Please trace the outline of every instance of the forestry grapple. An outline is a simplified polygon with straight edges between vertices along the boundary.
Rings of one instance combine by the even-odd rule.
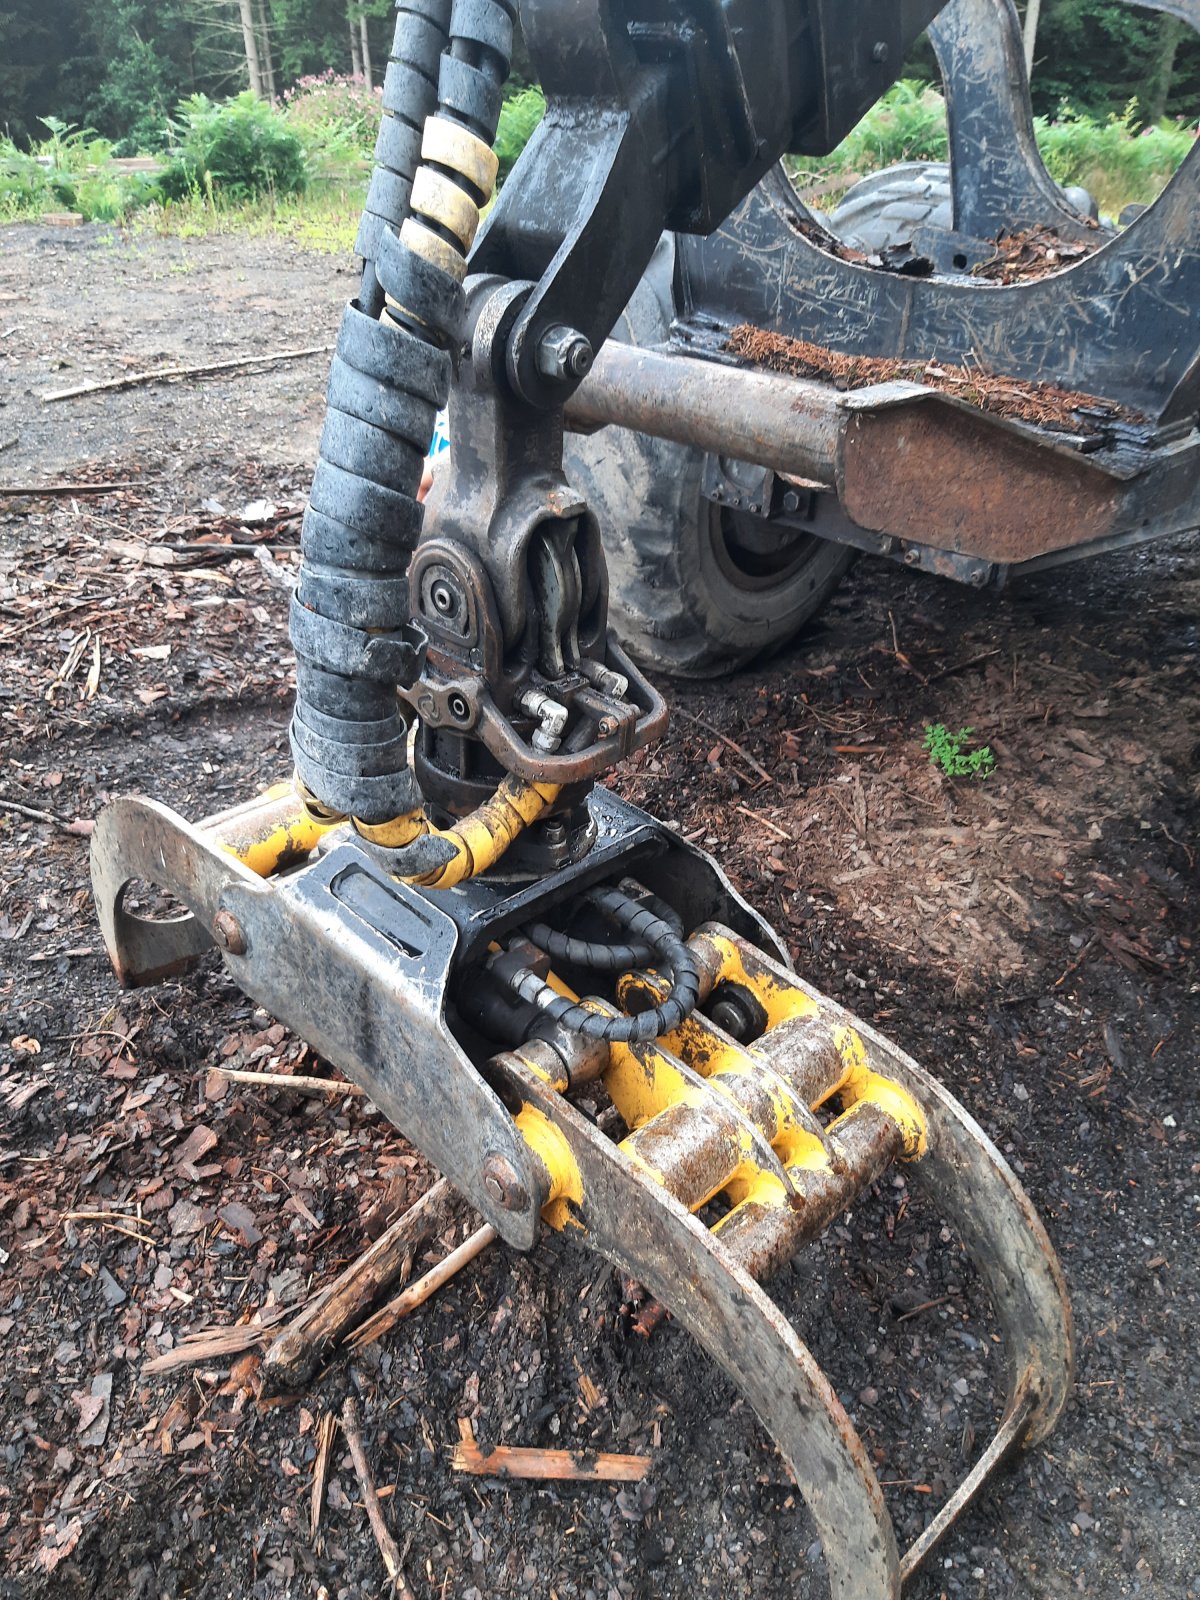
[[[738,459],[814,480],[770,455],[781,439],[870,488],[856,453],[881,448],[880,490],[904,462],[896,417],[978,452],[988,474],[1043,459],[1076,476],[1141,470],[1142,452],[1191,448],[1182,394],[1197,372],[1178,373],[1154,431],[1089,452],[902,390],[867,406],[813,383],[778,410],[777,377],[737,367],[716,337],[649,358],[677,364],[678,393],[608,418],[580,386],[668,229],[681,260],[762,196],[783,150],[828,150],[881,93],[936,8],[932,0],[521,0],[521,24],[549,105],[546,118],[480,229],[497,166],[491,149],[515,23],[512,0],[401,0],[377,158],[359,242],[365,273],[340,332],[290,625],[298,662],[292,778],[261,798],[195,825],[149,799],[118,799],[96,823],[92,872],[105,939],[122,983],[153,983],[217,946],[237,984],[351,1077],[515,1249],[530,1250],[546,1225],[610,1259],[662,1301],[740,1387],[778,1443],[816,1522],[834,1595],[883,1600],[898,1588],[1011,1451],[1044,1438],[1065,1403],[1071,1372],[1070,1312],[1054,1252],[1020,1185],[978,1125],[932,1076],[793,972],[778,938],[701,851],[599,785],[605,771],[666,731],[666,707],[611,634],[603,539],[610,535],[563,467],[564,410],[591,404],[591,419],[643,426],[657,415],[723,418]],[[761,1285],[896,1163],[929,1191],[979,1267],[999,1325],[1010,1376],[995,1437],[913,1547],[901,1556],[868,1453],[826,1377]],[[805,249],[776,289],[833,308],[847,264],[817,271]],[[416,495],[436,413],[449,401],[451,457],[423,514]],[[160,885],[188,909],[173,921],[150,920],[124,901],[135,881]],[[1156,380],[1148,356],[1137,394],[1145,408]],[[1077,302],[1070,298],[1044,337],[1059,337]],[[1134,304],[1141,281],[1129,269],[1122,305]],[[1023,361],[1040,347],[1027,321]]]

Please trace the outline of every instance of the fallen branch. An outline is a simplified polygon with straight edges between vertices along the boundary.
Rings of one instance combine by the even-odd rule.
[[[793,836],[783,828],[761,813],[739,803],[734,808],[740,813],[764,826],[786,842],[794,842]]]
[[[0,486],[0,499],[7,497],[32,497],[45,496],[50,497],[83,496],[107,493],[146,486],[147,480],[125,480],[93,483],[76,483],[57,481],[45,484],[21,484]]]
[[[396,1324],[431,1297],[446,1282],[496,1240],[496,1230],[485,1224],[454,1250],[442,1261],[396,1296],[358,1328],[348,1342],[356,1352],[388,1333]]]
[[[120,378],[88,383],[75,387],[46,393],[41,396],[44,405],[99,392],[120,390],[175,378],[200,376],[252,366],[273,365],[310,356],[329,353],[335,348],[331,343],[319,346],[309,347],[198,365],[161,368],[151,372],[126,375]]]
[[[49,812],[0,797],[0,810],[10,811],[28,818],[54,826],[65,832],[79,836],[86,836],[78,819],[71,821]]]
[[[382,1508],[366,1456],[359,1421],[357,1404],[353,1397],[346,1397],[341,1416],[342,1429],[348,1445],[363,1496],[368,1519],[387,1572],[396,1593],[408,1600],[413,1598],[402,1569],[400,1553],[384,1519]]]
[[[359,1085],[349,1081],[271,1072],[261,1072],[213,1066],[209,1070],[237,1083],[275,1087],[310,1095],[325,1095],[332,1094],[362,1096],[366,1093]]]
[[[770,773],[738,743],[705,720],[676,706],[673,714],[683,717],[716,738],[737,755],[767,784],[771,784],[775,781]]]
[[[444,1226],[450,1210],[459,1197],[445,1178],[439,1180],[379,1237],[373,1245],[309,1303],[277,1337],[264,1356],[262,1371],[266,1388],[301,1388],[311,1377],[326,1350],[354,1326],[386,1287],[410,1270],[417,1246]]]
[[[499,1446],[485,1455],[476,1443],[470,1422],[460,1418],[460,1443],[455,1447],[451,1461],[452,1470],[474,1475],[559,1481],[600,1482],[638,1482],[645,1478],[652,1464],[649,1457],[606,1453],[578,1452]]]

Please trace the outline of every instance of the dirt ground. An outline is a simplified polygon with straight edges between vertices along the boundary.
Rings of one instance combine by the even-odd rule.
[[[290,671],[285,612],[321,407],[325,359],[43,405],[43,392],[168,361],[201,362],[330,342],[352,264],[235,238],[178,242],[22,226],[0,231],[0,748],[0,1548],[0,1597],[376,1596],[386,1581],[340,1436],[317,1538],[308,1524],[320,1419],[356,1392],[387,1515],[419,1600],[800,1595],[822,1592],[813,1535],[769,1437],[678,1326],[634,1335],[624,1285],[594,1259],[553,1239],[524,1259],[495,1246],[389,1337],[351,1360],[341,1355],[291,1404],[264,1404],[251,1356],[150,1375],[145,1366],[197,1328],[279,1317],[348,1262],[431,1178],[409,1145],[360,1099],[231,1085],[213,1067],[322,1071],[306,1048],[243,998],[213,958],[176,983],[121,995],[102,951],[87,887],[87,824],[110,795],[140,790],[200,817],[286,774]],[[1055,1435],[989,1486],[909,1593],[934,1597],[1200,1596],[1194,1357],[1197,1314],[1196,860],[1200,547],[1180,539],[980,594],[865,559],[796,650],[725,684],[671,691],[673,734],[619,774],[615,786],[707,847],[785,936],[803,974],[893,1036],[962,1098],[1021,1174],[1060,1252],[1077,1318],[1077,1388]],[[989,1306],[973,1270],[914,1179],[890,1178],[789,1273],[778,1291],[865,1436],[904,1543],[986,1440],[1001,1398]],[[643,1486],[560,1487],[459,1476],[448,1465],[463,1417],[482,1442],[615,1450],[652,1458]],[[997,759],[986,783],[941,778],[920,749],[928,722],[973,726]],[[101,495],[15,496],[10,487],[64,478],[121,485]]]

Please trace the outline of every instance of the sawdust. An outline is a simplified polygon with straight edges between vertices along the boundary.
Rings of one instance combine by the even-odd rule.
[[[1120,420],[1137,420],[1138,413],[1113,401],[1040,382],[1031,382],[984,372],[979,368],[925,361],[846,354],[743,323],[732,330],[723,348],[739,359],[786,374],[830,382],[845,391],[898,380],[913,381],[949,394],[988,413],[1090,437],[1101,432],[1105,424]]]

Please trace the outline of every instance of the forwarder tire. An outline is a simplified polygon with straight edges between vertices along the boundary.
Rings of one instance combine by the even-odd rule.
[[[843,546],[714,503],[701,495],[702,451],[610,426],[588,437],[567,434],[565,475],[598,516],[609,570],[611,621],[623,643],[648,670],[678,678],[715,678],[779,649],[822,609],[857,553]],[[672,316],[670,292],[673,250],[666,236],[613,336],[639,346],[664,342]]]

